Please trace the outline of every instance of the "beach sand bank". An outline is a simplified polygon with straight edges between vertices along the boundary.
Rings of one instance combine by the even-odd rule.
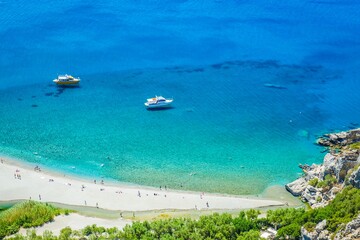
[[[136,211],[169,210],[173,209],[176,210],[237,210],[253,208],[263,208],[277,206],[284,206],[288,204],[286,200],[278,200],[244,196],[236,196],[219,194],[203,193],[170,190],[162,188],[162,190],[154,188],[141,186],[128,186],[124,184],[113,184],[102,183],[101,181],[93,182],[38,169],[29,165],[25,165],[20,162],[13,159],[2,157],[2,161],[0,164],[0,180],[2,184],[0,186],[0,201],[5,202],[15,200],[26,200],[30,199],[42,202],[57,203],[88,208],[103,209],[122,212]]]
[[[46,230],[51,231],[54,235],[58,236],[61,230],[67,227],[71,227],[72,230],[79,230],[83,229],[87,226],[95,225],[100,226],[107,228],[111,228],[115,227],[119,229],[124,228],[127,224],[131,224],[132,222],[131,220],[121,219],[122,218],[114,219],[107,219],[94,217],[84,216],[76,213],[72,213],[68,215],[61,215],[55,217],[53,222],[47,223],[42,226],[34,228],[27,229],[21,228],[18,234],[25,235],[28,230],[35,230],[38,235],[42,235]]]

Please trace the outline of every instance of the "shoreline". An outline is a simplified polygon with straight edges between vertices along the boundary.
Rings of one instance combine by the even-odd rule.
[[[127,212],[166,211],[178,210],[182,211],[219,210],[239,210],[252,208],[283,207],[289,205],[285,200],[261,197],[210,193],[205,193],[164,189],[159,189],[145,186],[118,184],[113,182],[101,184],[101,181],[96,183],[75,177],[53,172],[47,170],[35,171],[31,163],[23,163],[19,160],[2,156],[3,161],[0,164],[1,173],[0,180],[3,183],[0,188],[0,202],[4,203],[19,200],[28,200],[30,199],[43,202],[56,203],[89,209],[93,208],[97,210],[103,209],[113,211]]]

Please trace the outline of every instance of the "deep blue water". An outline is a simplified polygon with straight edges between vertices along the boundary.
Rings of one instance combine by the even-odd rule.
[[[324,152],[314,144],[316,137],[324,133],[357,127],[360,122],[359,72],[360,66],[360,4],[356,1],[293,1],[281,3],[277,1],[173,1],[166,3],[158,1],[108,1],[104,2],[78,1],[2,1],[0,7],[0,153],[63,171],[93,178],[103,177],[120,181],[155,186],[166,185],[172,188],[256,195],[272,184],[282,184],[294,180],[300,172],[299,163],[321,162]],[[175,98],[174,108],[164,111],[146,111],[142,102],[156,94]],[[82,78],[81,87],[72,89],[59,89],[50,82],[59,73],[69,73]]]

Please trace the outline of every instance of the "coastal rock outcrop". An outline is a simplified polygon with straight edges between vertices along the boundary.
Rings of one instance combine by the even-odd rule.
[[[347,224],[344,229],[340,230],[336,235],[334,239],[335,240],[351,240],[360,239],[360,215],[357,215],[359,216],[352,221]]]
[[[349,183],[355,187],[360,189],[360,167],[359,167],[350,175],[349,179]]]
[[[360,128],[346,132],[334,133],[325,135],[318,140],[317,143],[328,148],[329,152],[324,157],[323,163],[319,165],[314,164],[310,166],[308,165],[300,165],[300,167],[303,171],[303,176],[284,186],[288,191],[295,196],[300,196],[302,200],[308,202],[312,208],[321,207],[327,205],[346,184],[350,184],[360,189],[360,171],[358,166],[360,165]]]
[[[313,231],[307,231],[303,226],[301,229],[301,238],[304,240],[329,240],[331,239],[329,231],[325,229],[326,227],[326,220],[324,220],[319,223],[318,223]]]
[[[340,146],[350,145],[350,144],[359,142],[360,140],[360,129],[355,129],[353,130],[336,133],[326,134],[322,137],[317,140],[317,143],[320,145],[329,147]]]
[[[300,196],[308,185],[308,182],[304,179],[306,178],[300,178],[286,185],[285,186],[288,191],[293,195],[296,196]]]

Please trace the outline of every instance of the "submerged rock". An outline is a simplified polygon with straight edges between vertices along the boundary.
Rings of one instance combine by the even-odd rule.
[[[282,89],[286,89],[288,88],[283,86],[270,83],[265,83],[264,86],[269,88]]]
[[[298,136],[302,137],[309,138],[309,132],[303,129],[302,129],[298,131],[297,134]]]

